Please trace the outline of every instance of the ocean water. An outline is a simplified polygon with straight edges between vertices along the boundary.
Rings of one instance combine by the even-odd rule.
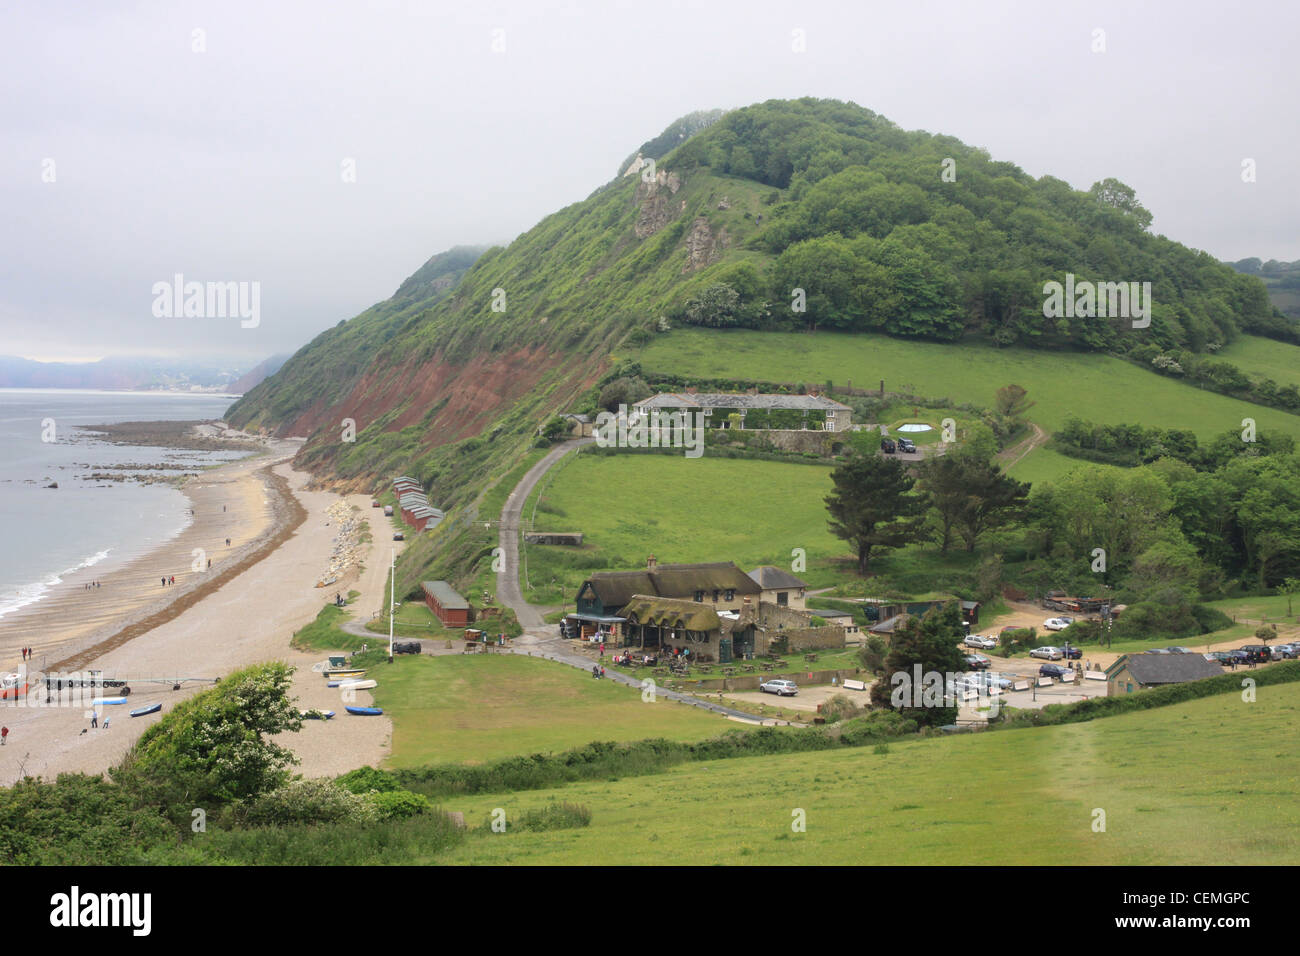
[[[0,622],[6,614],[38,601],[70,574],[88,568],[109,569],[122,564],[180,533],[189,524],[188,498],[167,485],[93,481],[83,476],[105,464],[162,463],[172,467],[156,474],[187,470],[244,456],[239,452],[201,452],[109,444],[75,428],[79,425],[133,421],[220,419],[234,401],[228,395],[48,389],[0,389],[0,525],[4,546],[0,548]],[[57,490],[44,487],[57,481]]]

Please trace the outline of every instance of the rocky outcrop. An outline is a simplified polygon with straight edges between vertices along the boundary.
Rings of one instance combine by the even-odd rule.
[[[715,236],[706,218],[698,217],[694,221],[690,232],[686,239],[687,260],[682,269],[683,273],[695,271],[719,259],[722,252],[729,244],[730,238],[725,228],[721,228]]]
[[[634,197],[641,207],[633,230],[639,240],[654,235],[685,209],[685,201],[673,199],[681,186],[680,176],[660,170],[650,182],[642,181],[637,187]]]

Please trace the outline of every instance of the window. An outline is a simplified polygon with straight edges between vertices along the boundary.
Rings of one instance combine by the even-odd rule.
[[[783,591],[777,593],[777,604],[780,606],[788,606],[788,592]]]
[[[725,600],[728,602],[735,600],[735,593],[734,589],[728,589],[725,593]]]
[[[713,589],[712,595],[712,599],[713,603],[717,603],[719,599],[720,593],[720,589]]]
[[[694,595],[694,601],[698,603],[702,603],[704,599],[704,591],[700,590],[697,590]]]

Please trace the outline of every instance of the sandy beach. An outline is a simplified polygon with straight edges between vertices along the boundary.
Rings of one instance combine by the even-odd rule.
[[[120,760],[144,729],[163,715],[130,718],[127,711],[161,701],[164,715],[173,703],[212,685],[189,682],[172,691],[173,678],[217,678],[259,661],[284,660],[296,666],[293,691],[301,706],[333,710],[339,715],[328,721],[305,721],[302,733],[286,735],[282,742],[301,757],[298,773],[323,777],[382,760],[388,752],[392,726],[387,717],[359,718],[345,714],[340,695],[309,667],[323,655],[298,653],[288,646],[292,633],[312,620],[337,591],[359,590],[356,620],[364,620],[384,602],[389,548],[371,557],[372,544],[358,545],[364,572],[354,565],[337,583],[318,588],[339,545],[338,504],[343,500],[371,522],[373,536],[387,544],[387,523],[373,517],[368,496],[306,490],[310,475],[294,470],[287,460],[298,443],[278,442],[263,456],[216,468],[183,488],[194,503],[195,522],[173,541],[127,566],[100,577],[102,587],[88,591],[81,580],[69,580],[57,595],[24,613],[7,618],[0,634],[0,660],[7,671],[20,669],[20,646],[36,647],[34,671],[46,660],[50,671],[96,669],[132,680],[128,704],[98,708],[110,727],[91,729],[86,707],[31,707],[0,704],[0,721],[10,728],[8,743],[0,752],[0,785],[10,785],[23,775],[50,777],[64,771],[101,773]],[[191,571],[192,548],[206,549],[203,572]],[[169,566],[178,584],[163,588],[159,579]],[[370,703],[369,693],[356,693],[357,703]],[[206,570],[206,556],[214,558],[212,571]]]

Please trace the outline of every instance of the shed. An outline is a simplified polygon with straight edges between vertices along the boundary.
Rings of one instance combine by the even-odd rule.
[[[455,627],[468,625],[470,607],[466,599],[457,592],[445,581],[426,581],[421,584],[426,604],[444,625]]]
[[[1139,654],[1123,655],[1106,669],[1109,696],[1117,696],[1146,688],[1186,682],[1222,675],[1222,667],[1207,660],[1200,654],[1192,653],[1176,654]]]

